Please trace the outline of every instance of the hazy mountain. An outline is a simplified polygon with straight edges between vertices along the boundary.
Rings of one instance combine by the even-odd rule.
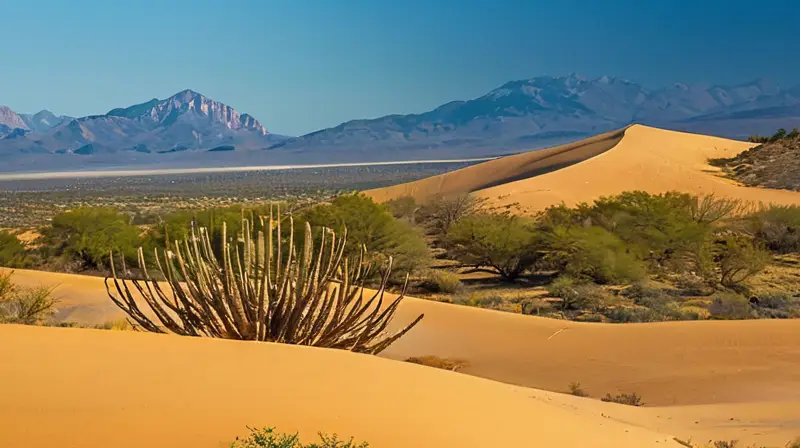
[[[231,107],[190,90],[184,90],[164,100],[155,99],[133,106],[111,110],[106,114],[79,118],[59,117],[46,111],[16,119],[17,114],[5,113],[8,127],[16,126],[29,131],[10,139],[8,134],[0,139],[0,154],[31,153],[76,154],[80,155],[101,154],[117,154],[117,162],[124,163],[124,152],[147,153],[165,153],[195,150],[208,150],[224,146],[236,150],[263,149],[285,138],[268,133],[266,129],[258,120],[247,114],[241,114]]]
[[[553,77],[548,76],[509,82],[476,99],[449,103],[425,113],[406,115],[391,115],[375,119],[351,121],[274,145],[273,149],[304,151],[332,151],[399,149],[416,150],[439,148],[442,154],[448,153],[446,149],[491,148],[495,152],[532,148],[589,135],[635,123],[640,123],[675,129],[683,129],[740,139],[756,132],[743,125],[741,114],[745,113],[751,127],[756,119],[759,129],[772,129],[800,126],[800,115],[794,107],[800,103],[800,86],[785,91],[763,80],[732,86],[674,84],[661,89],[649,90],[635,82],[606,76],[590,80],[573,75]]]
[[[6,131],[11,130],[18,128],[25,130],[29,129],[22,117],[18,114],[6,106],[0,106],[0,124]],[[0,130],[0,134],[2,134],[2,130]]]
[[[64,116],[58,116],[47,110],[43,110],[34,114],[19,114],[19,115],[29,130],[36,132],[44,132],[64,122],[72,119],[72,117]]]

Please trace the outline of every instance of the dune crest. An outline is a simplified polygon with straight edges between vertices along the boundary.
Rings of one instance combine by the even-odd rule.
[[[640,125],[634,125],[615,134],[604,134],[568,145],[503,158],[415,182],[364,192],[376,200],[385,201],[409,194],[420,200],[433,194],[463,192],[469,192],[486,199],[491,206],[508,209],[521,214],[530,214],[562,202],[569,206],[628,191],[641,190],[654,194],[676,191],[697,195],[714,194],[721,197],[733,198],[756,204],[760,203],[789,205],[800,204],[800,193],[796,192],[742,186],[719,175],[720,169],[707,164],[710,158],[731,157],[753,146],[749,143],[708,136],[666,130]],[[570,158],[575,162],[566,166],[555,163],[528,172],[527,178],[516,180],[512,177],[495,176],[498,167],[504,164],[519,165],[527,157],[532,159],[547,151],[558,151],[560,158]],[[548,158],[539,157],[537,163],[546,165]],[[596,153],[588,154],[588,147],[595,148]],[[489,187],[478,187],[482,182]],[[610,146],[601,151],[596,150],[605,146]],[[464,188],[464,184],[477,188]]]

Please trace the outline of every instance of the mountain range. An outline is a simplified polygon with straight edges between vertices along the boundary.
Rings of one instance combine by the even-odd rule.
[[[187,89],[164,100],[155,99],[136,105],[114,109],[104,114],[76,118],[56,115],[46,110],[30,115],[20,114],[0,105],[0,162],[11,170],[145,165],[227,165],[245,163],[308,163],[374,161],[471,157],[516,152],[574,140],[634,123],[740,139],[756,133],[769,134],[780,128],[800,127],[800,85],[785,90],[763,79],[735,86],[678,83],[652,91],[633,81],[605,76],[589,80],[573,74],[566,76],[545,76],[509,82],[476,99],[450,102],[424,113],[355,120],[295,138],[272,134],[255,117]]]

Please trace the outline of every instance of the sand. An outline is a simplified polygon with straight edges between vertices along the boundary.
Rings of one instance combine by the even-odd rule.
[[[404,196],[413,196],[419,203],[436,196],[468,193],[511,182],[539,175],[583,161],[611,149],[622,139],[626,129],[622,129],[575,142],[550,148],[504,157],[454,171],[408,183],[367,191],[363,192],[377,201],[382,202]]]
[[[715,194],[715,196],[733,198],[756,204],[800,204],[800,193],[783,190],[774,190],[742,186],[720,175],[720,169],[709,165],[708,158],[731,157],[751,147],[751,143],[701,135],[664,130],[635,124],[624,131],[624,136],[618,140],[608,137],[604,144],[615,143],[611,148],[589,155],[581,161],[566,167],[553,166],[553,170],[520,180],[514,180],[489,187],[469,190],[476,195],[487,199],[491,206],[508,209],[521,214],[532,214],[549,206],[563,202],[570,206],[627,191],[642,190],[655,194],[671,191],[676,191],[699,195]],[[477,176],[492,176],[492,164],[507,163],[509,158],[503,158],[413,183],[365,192],[380,201],[415,193],[415,185],[427,185],[442,181],[457,185]],[[601,144],[584,140],[573,144],[573,151],[581,150],[586,143]],[[533,158],[539,151],[528,153]]]
[[[448,378],[477,377],[520,386],[513,395],[534,396],[550,404],[587,418],[599,413],[638,427],[697,441],[712,438],[740,439],[744,442],[779,445],[800,434],[800,321],[718,321],[615,325],[561,321],[408,298],[401,306],[394,324],[400,326],[422,311],[427,315],[420,325],[381,356],[397,360],[424,355],[465,359],[470,365],[458,373],[444,372]],[[59,318],[96,324],[123,316],[106,297],[101,278],[20,270],[15,275],[20,285],[59,284],[54,293],[61,298]],[[67,334],[34,328],[42,333],[25,333],[49,342],[53,351],[72,350],[59,355],[39,353],[35,357],[49,375],[68,376],[69,369],[86,369],[66,360],[134,367],[125,353],[152,350],[146,343],[134,338],[119,348],[113,358],[107,358],[114,349],[88,350],[66,341]],[[356,435],[374,442],[374,446],[428,446],[384,444],[377,422],[336,425],[348,419],[326,423],[325,418],[276,417],[264,410],[242,405],[255,415],[265,415],[263,424],[279,424],[313,433],[316,429]],[[578,382],[594,398],[621,392],[641,394],[647,408],[633,408],[537,390],[566,391],[570,382]],[[432,402],[450,406],[438,393],[476,397],[471,389],[446,389],[442,384],[415,377],[408,383],[425,390]],[[467,417],[456,411],[463,406],[472,414],[494,402],[484,397],[483,406],[476,409],[476,403],[434,409],[439,419],[460,417],[461,432]],[[235,372],[267,371],[290,361],[270,362],[269,367],[252,364],[243,357],[232,363]],[[259,424],[238,413],[220,426],[220,434],[233,434],[244,424]],[[92,344],[118,345],[105,340],[120,332],[62,329],[66,332],[95,335]],[[109,376],[146,378],[148,373],[138,370],[128,373],[118,366]],[[69,386],[93,397],[92,381]],[[388,371],[397,364],[400,377],[409,378],[404,363],[385,361]],[[71,395],[50,403],[58,410],[77,398]],[[33,342],[15,332],[9,339],[27,347]],[[200,341],[197,350],[211,350],[219,341]],[[391,387],[400,397],[410,394],[408,387],[398,384]],[[90,401],[81,412],[105,414]],[[117,386],[104,385],[94,393],[105,396]],[[135,398],[112,393],[120,406]],[[528,436],[540,433],[525,422],[520,423]],[[142,393],[157,386],[136,387],[135,382],[125,386]],[[44,420],[59,426],[56,410]],[[164,359],[180,358],[178,345]],[[399,397],[381,395],[383,403],[394,403]],[[440,436],[456,430],[444,423]],[[371,372],[384,372],[376,366],[363,367]],[[502,414],[503,421],[518,422],[510,416]],[[269,344],[265,351],[285,349]],[[224,350],[208,357],[224,357]],[[425,372],[439,370],[417,366]],[[237,406],[218,404],[226,410]],[[143,411],[135,420],[147,418]],[[39,370],[20,366],[21,371]],[[580,446],[566,443],[553,446]]]

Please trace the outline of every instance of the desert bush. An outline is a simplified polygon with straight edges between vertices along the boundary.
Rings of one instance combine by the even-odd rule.
[[[42,233],[46,247],[52,256],[65,257],[79,261],[84,268],[102,268],[106,267],[110,250],[122,255],[130,262],[136,259],[137,248],[144,243],[141,232],[137,227],[130,224],[130,218],[114,209],[98,207],[83,207],[58,214],[53,219],[50,227],[43,229]]]
[[[745,229],[753,236],[755,240],[769,250],[776,253],[790,253],[800,251],[800,206],[787,206],[773,205],[768,207],[763,207],[755,212],[748,215],[742,219]]]
[[[543,234],[544,259],[547,264],[570,276],[590,279],[595,282],[603,284],[608,283],[622,283],[636,281],[642,279],[646,273],[645,267],[628,248],[622,240],[612,233],[600,227],[555,227],[549,233]]]
[[[611,402],[621,404],[633,406],[643,406],[642,397],[635,393],[629,394],[623,393],[613,396],[610,394],[605,394],[607,395],[600,400],[606,402]]]
[[[667,320],[664,316],[649,308],[637,306],[631,307],[620,306],[616,307],[604,309],[603,308],[602,313],[610,322],[617,323],[633,323],[656,322]]]
[[[482,212],[485,200],[468,194],[456,194],[450,195],[438,196],[430,200],[418,209],[415,220],[425,226],[429,233],[435,237],[442,239],[449,231],[451,226],[461,219]]]
[[[681,290],[681,295],[690,296],[704,296],[712,294],[714,290],[705,279],[691,272],[686,272],[679,274],[674,278],[675,286]]]
[[[14,235],[6,231],[0,231],[0,266],[9,267],[25,267],[26,263],[26,250],[24,244]]]
[[[682,320],[704,320],[709,319],[711,315],[709,311],[705,308],[696,306],[682,306],[678,309],[682,316]]]
[[[428,270],[421,284],[421,287],[429,291],[437,293],[448,293],[450,294],[458,292],[463,286],[463,285],[457,274],[448,271],[440,270]]]
[[[306,222],[303,243],[295,247],[293,221],[282,228],[272,214],[254,223],[244,220],[237,238],[228,238],[226,225],[222,229],[222,260],[214,255],[207,229],[201,227],[180,245],[170,246],[157,255],[159,269],[167,280],[170,293],[149,276],[141,249],[139,249],[139,267],[144,276],[143,280],[118,275],[112,262],[112,278],[105,278],[111,300],[125,312],[138,327],[150,332],[276,342],[334,348],[377,354],[406,333],[422,319],[422,314],[409,325],[389,337],[383,334],[405,294],[405,290],[388,305],[383,306],[384,293],[392,267],[391,258],[377,290],[369,300],[363,301],[363,283],[369,269],[362,256],[352,261],[345,257],[347,234],[339,238],[331,229],[322,229],[319,245],[315,245],[311,226]],[[131,291],[131,283],[157,318],[153,321],[140,308]]]
[[[570,277],[562,276],[553,281],[548,287],[549,294],[553,296],[561,299],[561,308],[565,311],[596,310],[600,308],[603,303],[609,300],[610,294],[602,288],[594,284],[582,282]]]
[[[587,397],[590,395],[582,389],[581,384],[577,382],[570,383],[568,392],[572,395],[580,397]]]
[[[450,359],[429,355],[430,356],[413,357],[407,358],[405,361],[407,362],[456,372],[470,365],[467,361],[459,359]]]
[[[708,309],[711,319],[747,319],[753,317],[753,311],[748,299],[742,295],[730,292],[723,292],[714,295],[711,303]]]
[[[375,203],[372,199],[363,195],[351,195],[338,196],[328,204],[319,204],[296,214],[295,219],[299,225],[306,221],[315,229],[329,228],[341,233],[343,229],[347,229],[347,244],[345,254],[351,257],[357,256],[365,245],[373,255],[377,255],[371,260],[376,263],[384,263],[391,256],[397,272],[412,273],[426,269],[430,262],[430,255],[428,247],[421,233],[407,222],[396,219],[384,205]],[[319,240],[321,233],[316,231],[315,239]],[[402,282],[402,278],[394,278],[391,280]]]
[[[466,296],[458,295],[453,302],[454,303],[469,306],[491,309],[497,309],[506,303],[506,299],[497,295],[482,295],[473,293]]]
[[[756,134],[755,134],[748,137],[748,141],[752,143],[765,143],[769,141],[769,137]]]
[[[537,298],[527,298],[520,301],[520,313],[528,315],[540,315],[549,313],[552,310],[553,306],[551,303],[543,299]]]
[[[464,265],[479,268],[489,268],[506,279],[513,280],[534,264],[538,258],[538,253],[534,248],[535,234],[527,221],[519,217],[501,214],[480,213],[463,218],[452,225],[447,232],[448,252],[451,257]]]
[[[756,294],[753,308],[760,318],[775,318],[779,319],[792,318],[800,316],[800,301],[793,298],[787,293],[780,291],[766,291]]]
[[[329,436],[323,433],[318,433],[320,440],[318,443],[305,444],[300,441],[299,434],[285,434],[276,432],[274,428],[266,428],[260,429],[248,427],[251,432],[249,436],[243,439],[237,438],[230,446],[230,448],[368,448],[368,442],[357,443],[352,439],[345,441],[339,440],[337,435]]]
[[[97,329],[118,331],[127,331],[133,329],[128,320],[124,319],[117,319],[113,320],[107,321],[102,324],[94,326]]]
[[[770,258],[769,253],[759,248],[751,241],[740,236],[729,236],[724,239],[724,244],[723,248],[718,256],[721,275],[720,282],[723,286],[730,287],[734,287],[740,285],[748,279],[762,271],[768,265]]]
[[[771,136],[769,140],[772,142],[780,140],[786,138],[787,134],[786,130],[784,128],[780,128]]]
[[[403,219],[409,222],[415,223],[416,213],[419,207],[413,196],[403,196],[386,202],[386,207],[393,216],[398,219]]]
[[[13,272],[0,273],[0,323],[35,325],[43,322],[52,316],[56,302],[52,295],[52,288],[46,287],[21,288],[15,285],[12,280]]]

